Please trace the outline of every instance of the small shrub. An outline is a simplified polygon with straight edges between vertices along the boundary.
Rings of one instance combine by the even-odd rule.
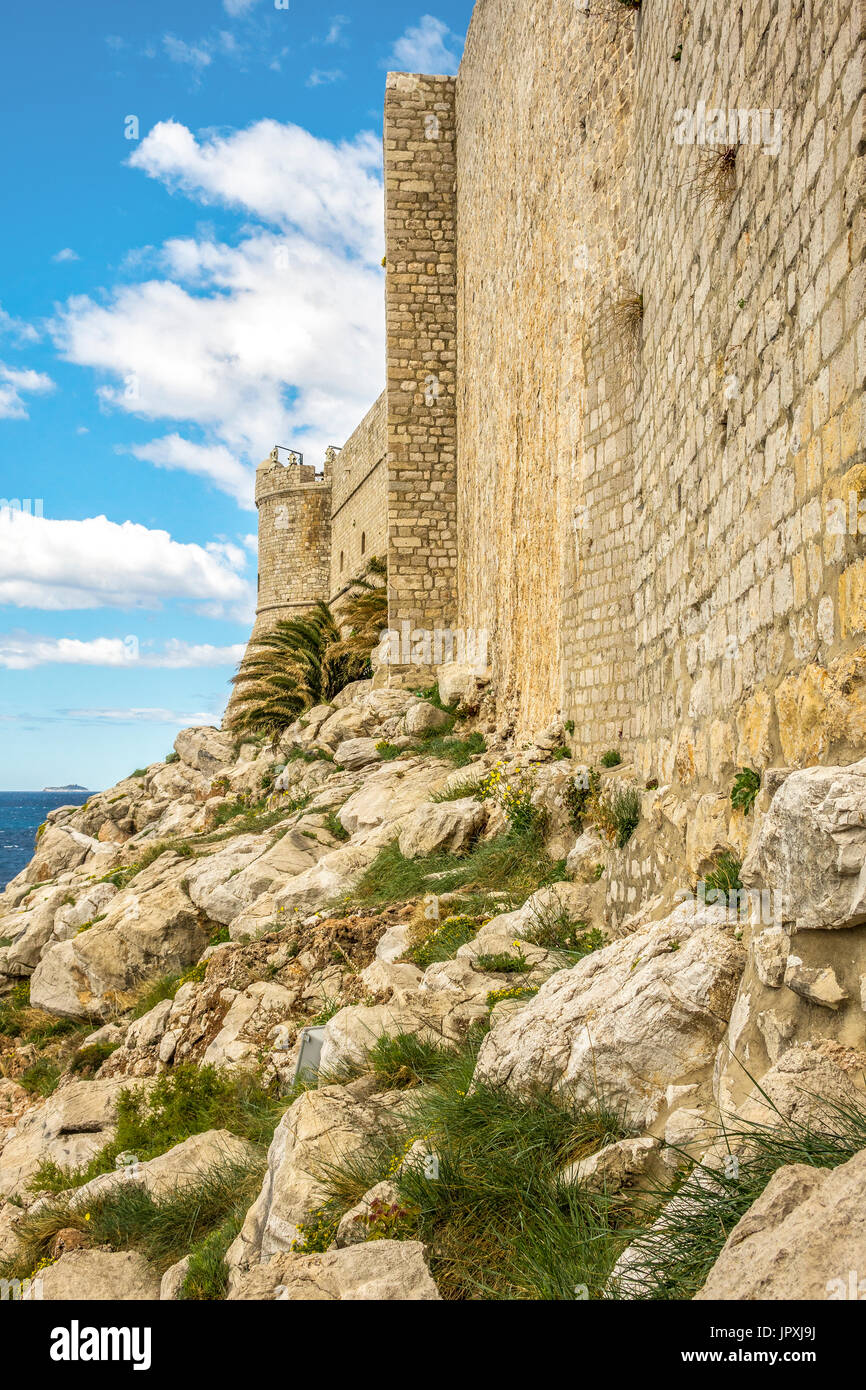
[[[518,953],[514,955],[506,952],[490,953],[482,953],[473,960],[473,967],[483,973],[527,973],[531,968],[525,956],[518,949]]]
[[[107,1058],[115,1051],[120,1044],[104,1042],[91,1044],[76,1050],[70,1062],[69,1067],[70,1072],[87,1076],[93,1075]]]
[[[514,832],[524,835],[542,833],[544,826],[544,812],[532,804],[532,787],[525,774],[517,773],[511,781],[505,779],[502,762],[497,762],[479,785],[480,799],[492,798],[502,807]]]
[[[742,811],[744,815],[748,815],[752,808],[757,797],[761,784],[760,774],[753,769],[744,766],[735,776],[730,798],[733,807]]]
[[[448,916],[434,927],[424,939],[407,950],[404,958],[410,961],[423,970],[432,963],[453,959],[459,947],[472,940],[477,932],[479,924],[476,918],[462,915]]]
[[[584,827],[584,820],[587,816],[590,804],[597,797],[600,786],[600,773],[591,767],[588,772],[571,779],[566,786],[564,796],[565,807],[571,825],[576,833],[581,833]]]
[[[307,1220],[296,1224],[299,1234],[291,1243],[291,1250],[300,1253],[325,1253],[333,1243],[342,1213],[334,1204],[330,1202],[315,1210]]]
[[[140,768],[135,770],[130,774],[130,778],[142,778],[147,775],[147,768]]]
[[[538,986],[512,986],[491,991],[487,993],[486,1000],[488,1008],[493,1008],[496,1004],[508,999],[527,1000],[535,996],[538,992]]]
[[[594,823],[602,834],[611,842],[622,848],[627,844],[639,822],[641,810],[641,796],[638,789],[631,786],[614,786],[599,795],[592,804],[591,813]]]
[[[721,891],[726,894],[741,890],[743,886],[740,876],[741,862],[736,856],[729,852],[723,852],[717,857],[713,869],[705,875],[705,886],[707,890]]]
[[[61,1068],[57,1063],[46,1057],[42,1057],[30,1065],[18,1078],[18,1084],[31,1094],[47,1097],[53,1093],[59,1082],[61,1074]]]
[[[457,782],[448,788],[430,794],[430,802],[437,804],[476,796],[479,790],[479,783],[471,778]]]
[[[622,760],[621,753],[617,750],[607,750],[600,758],[601,765],[608,769],[621,764]]]
[[[721,213],[733,200],[737,187],[736,163],[738,151],[737,145],[730,146],[704,147],[699,149],[697,167],[690,180],[692,194],[698,203],[707,203],[713,213]]]
[[[177,763],[180,759],[180,755],[175,751],[173,751],[168,754],[164,760],[166,764],[172,764]]]

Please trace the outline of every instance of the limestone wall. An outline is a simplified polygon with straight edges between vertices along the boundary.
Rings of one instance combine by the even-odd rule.
[[[393,627],[408,619],[416,628],[440,628],[453,620],[456,603],[456,420],[455,397],[455,155],[454,78],[392,73],[387,76],[384,119],[384,148],[386,223],[386,381],[388,448],[389,618]]]
[[[541,727],[559,710],[579,724],[587,753],[609,747],[634,733],[635,687],[630,616],[633,575],[628,543],[631,508],[632,333],[615,322],[614,306],[634,293],[631,262],[633,239],[631,132],[633,24],[616,15],[584,15],[572,0],[478,0],[458,78],[458,243],[459,623],[490,630],[501,704],[523,732]]]
[[[386,398],[383,392],[336,456],[333,468],[331,498],[331,545],[329,595],[334,599],[350,580],[362,572],[372,556],[386,557],[388,549],[387,526],[387,465]]]
[[[846,0],[746,0],[734,7],[711,0],[652,0],[636,15],[611,0],[478,0],[457,84],[459,623],[491,628],[502,715],[529,733],[558,712],[574,720],[578,748],[591,756],[620,742],[646,775],[717,784],[738,763],[807,762],[863,752],[866,560],[857,509],[866,492],[862,392],[866,354],[863,314],[863,5]],[[700,103],[734,112],[733,156],[722,168],[717,149],[683,141],[682,109],[696,113]],[[827,516],[835,498],[841,498],[844,534],[834,534]]]

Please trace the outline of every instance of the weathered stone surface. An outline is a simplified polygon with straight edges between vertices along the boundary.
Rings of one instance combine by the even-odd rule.
[[[362,737],[342,740],[336,747],[334,755],[337,764],[351,771],[363,768],[381,761],[381,755],[377,749],[376,739]]]
[[[784,984],[786,964],[789,953],[790,939],[787,933],[780,927],[769,927],[756,935],[751,944],[757,974],[761,983],[771,988],[779,988]]]
[[[185,859],[167,852],[133,879],[130,885],[110,902],[105,919],[71,940],[53,945],[40,960],[31,980],[31,1002],[50,1012],[69,1017],[104,1017],[143,980],[183,969],[195,962],[206,946],[211,929],[204,916],[191,901],[182,882],[188,871]]]
[[[593,882],[597,877],[597,868],[604,863],[605,845],[594,830],[585,830],[577,839],[566,857],[566,869],[573,879],[579,882]]]
[[[714,1057],[732,1008],[746,955],[717,908],[697,911],[685,903],[663,921],[591,954],[577,965],[552,977],[527,1006],[487,1035],[479,1055],[476,1078],[522,1091],[546,1086],[569,1095],[575,1104],[589,1104],[597,1093],[639,1127],[664,1126],[668,1086],[709,1082]]]
[[[451,705],[458,702],[467,709],[476,709],[481,689],[489,682],[490,672],[485,668],[476,668],[468,664],[454,662],[441,665],[437,668],[437,675],[440,697],[444,704]]]
[[[782,1167],[774,1174],[763,1193],[735,1226],[700,1291],[695,1296],[696,1300],[792,1300],[863,1299],[866,1289],[866,1150],[832,1171],[799,1164]],[[850,1271],[855,1271],[852,1291]]]
[[[401,854],[410,859],[438,852],[460,853],[465,851],[480,831],[487,818],[485,804],[470,797],[457,800],[422,805],[406,817],[398,841]]]
[[[742,868],[741,877],[747,886],[777,890],[780,919],[797,931],[844,928],[866,922],[866,759],[844,768],[813,767],[791,773],[777,791]]]
[[[420,700],[408,708],[404,717],[403,726],[406,733],[415,736],[448,728],[452,721],[449,715],[427,701]]]
[[[474,997],[467,993],[465,987],[422,988],[412,991],[397,991],[389,1002],[384,1004],[347,1006],[332,1017],[325,1026],[321,1058],[321,1069],[327,1073],[348,1062],[361,1063],[377,1039],[384,1034],[392,1037],[410,1032],[426,1041],[442,1044],[458,1041],[472,1024],[486,1018],[486,991],[500,984],[500,978],[479,976],[467,968],[467,977],[474,977],[478,987]]]
[[[74,1169],[82,1166],[110,1141],[113,1134],[119,1092],[130,1083],[124,1079],[97,1080],[68,1083],[62,1087],[39,1108],[25,1114],[0,1153],[0,1194],[8,1196],[24,1193],[28,1182],[42,1162],[51,1160],[64,1168]]]
[[[784,980],[787,987],[811,1003],[835,1010],[849,997],[847,992],[839,983],[832,967],[827,966],[820,969],[806,967],[801,958],[790,954],[787,959]]]
[[[98,1250],[79,1250],[62,1255],[59,1260],[39,1272],[39,1294],[34,1283],[26,1296],[32,1299],[38,1297],[47,1301],[116,1301],[157,1300],[160,1296],[160,1281],[157,1272],[142,1255],[130,1252],[110,1252]]]
[[[229,1299],[298,1301],[437,1301],[440,1297],[427,1268],[422,1244],[410,1241],[378,1240],[322,1254],[279,1254],[267,1263],[256,1267],[243,1276],[229,1295]]]
[[[375,953],[377,960],[387,963],[393,963],[401,959],[406,950],[409,943],[409,928],[405,925],[399,924],[387,929],[380,938]]]
[[[174,748],[182,762],[189,767],[210,777],[218,776],[226,766],[234,761],[233,753],[234,741],[230,735],[215,728],[197,727],[181,730],[175,739]]]
[[[186,1256],[171,1266],[166,1270],[161,1279],[159,1297],[161,1301],[175,1300],[179,1298],[189,1271],[190,1257]]]
[[[576,1182],[593,1190],[615,1192],[624,1187],[632,1187],[638,1185],[639,1180],[650,1177],[658,1160],[659,1152],[659,1141],[646,1135],[641,1138],[626,1139],[606,1146],[588,1157],[572,1164],[559,1175],[563,1182]]]
[[[261,1036],[271,1030],[273,1026],[290,1018],[298,993],[274,981],[256,981],[233,999],[219,1031],[209,1044],[202,1058],[202,1064],[229,1068],[240,1065],[253,1066],[262,1049]]]
[[[389,763],[367,776],[359,790],[347,800],[338,813],[342,825],[352,835],[400,818],[428,801],[431,788],[435,783],[438,768],[434,765],[402,760],[398,763]]]
[[[349,1086],[329,1086],[302,1094],[287,1110],[275,1132],[268,1154],[268,1170],[259,1196],[247,1214],[242,1230],[230,1249],[227,1262],[234,1272],[271,1259],[275,1253],[289,1250],[300,1235],[298,1228],[325,1199],[319,1175],[320,1164],[337,1162],[349,1156],[387,1123],[389,1113],[403,1099],[400,1092],[373,1095],[366,1080]],[[236,1287],[235,1273],[231,1287]]]
[[[76,1190],[70,1199],[70,1209],[85,1210],[92,1201],[122,1187],[139,1186],[156,1199],[163,1198],[180,1189],[198,1185],[210,1172],[225,1166],[255,1168],[259,1160],[255,1146],[224,1129],[207,1131],[193,1135],[155,1158],[142,1162],[133,1162],[98,1176]]]

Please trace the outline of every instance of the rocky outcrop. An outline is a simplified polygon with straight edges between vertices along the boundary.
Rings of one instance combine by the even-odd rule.
[[[155,1269],[142,1255],[131,1252],[116,1252],[82,1249],[67,1253],[39,1273],[24,1297],[49,1301],[120,1301],[157,1300],[160,1296],[160,1279]]]
[[[317,1301],[434,1301],[441,1298],[427,1268],[423,1247],[419,1242],[381,1240],[321,1254],[279,1254],[270,1261],[249,1271],[238,1280],[228,1298],[243,1300]]]

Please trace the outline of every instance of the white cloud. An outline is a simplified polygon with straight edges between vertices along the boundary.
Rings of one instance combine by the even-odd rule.
[[[314,136],[296,125],[264,120],[227,136],[209,135],[198,141],[186,126],[171,120],[158,123],[143,139],[129,160],[131,166],[200,201],[240,207],[266,222],[287,228],[291,227],[316,240],[377,261],[381,259],[383,236],[382,154],[380,143],[369,131],[337,144]]]
[[[342,34],[344,29],[350,22],[349,16],[338,14],[331,18],[328,32],[324,40],[324,44],[334,44],[342,41]]]
[[[188,65],[198,71],[211,64],[212,58],[209,46],[205,41],[189,43],[171,34],[166,34],[163,38],[163,46],[167,55],[172,62]]]
[[[0,334],[5,334],[9,336],[17,343],[32,343],[38,341],[40,335],[32,325],[9,314],[0,305]]]
[[[55,253],[52,257],[52,261],[56,263],[72,262],[80,260],[80,256],[72,248],[66,247]]]
[[[323,85],[329,85],[343,79],[345,75],[342,70],[336,69],[324,70],[318,69],[314,69],[307,78],[306,85],[309,87],[315,87]]]
[[[178,713],[167,708],[142,708],[110,709],[73,709],[65,712],[66,718],[81,720],[86,722],[100,720],[127,723],[150,723],[163,724],[181,727],[205,727],[219,724],[222,715],[209,712]]]
[[[257,0],[223,0],[223,4],[224,8],[229,15],[234,17],[242,15],[247,12],[256,4]]]
[[[134,634],[124,637],[103,637],[85,640],[47,637],[22,630],[0,635],[0,668],[23,670],[51,664],[108,667],[142,667],[168,669],[184,669],[238,664],[244,652],[244,644],[221,646],[209,644],[193,644],[171,638],[159,651],[143,648]]]
[[[10,368],[0,361],[0,419],[29,419],[25,403],[22,399],[22,393],[33,394],[41,394],[52,391],[56,385],[50,377],[34,370]]]
[[[430,15],[423,15],[417,26],[410,26],[394,45],[391,56],[387,61],[387,67],[398,70],[440,75],[454,74],[458,69],[463,40],[442,21]]]
[[[212,616],[228,613],[243,620],[252,612],[252,588],[244,575],[247,557],[241,547],[222,542],[203,545],[175,542],[166,531],[152,530],[130,521],[119,524],[101,516],[79,521],[42,518],[5,510],[0,513],[0,603],[56,611],[104,607],[158,608],[170,598],[196,601],[199,611]]]
[[[254,510],[254,474],[251,468],[244,466],[229,449],[221,445],[200,445],[184,439],[175,432],[162,438],[131,447],[128,451],[137,458],[165,469],[186,471],[209,479],[221,490],[234,497],[240,506],[248,510]]]

